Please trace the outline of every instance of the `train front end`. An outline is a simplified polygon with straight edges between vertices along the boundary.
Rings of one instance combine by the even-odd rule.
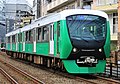
[[[83,74],[92,73],[103,73],[105,69],[106,63],[106,58],[108,58],[110,54],[110,31],[109,22],[107,17],[101,15],[89,14],[75,14],[66,17],[66,26],[68,31],[68,35],[70,39],[70,44],[73,47],[69,47],[69,49],[71,48],[69,55],[66,60],[63,60],[64,65],[66,69],[69,73],[85,73]]]

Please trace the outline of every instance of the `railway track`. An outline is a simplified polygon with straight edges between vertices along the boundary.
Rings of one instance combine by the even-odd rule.
[[[95,75],[91,75],[93,76],[100,80],[107,81],[108,83],[106,84],[120,84],[120,79],[119,81],[108,78],[102,77]]]
[[[96,75],[85,75],[83,76],[83,75],[73,75],[73,74],[68,74],[68,73],[61,73],[61,72],[58,72],[56,71],[55,73],[67,77],[71,78],[71,79],[75,79],[76,81],[81,81],[82,82],[82,81],[85,81],[87,84],[120,84],[120,81],[117,81],[112,79],[108,79],[108,78],[103,78],[104,77],[96,76]],[[86,76],[86,77],[85,77]],[[82,81],[81,80],[82,80]]]
[[[7,73],[4,69],[0,68],[1,75],[2,74],[3,74],[11,84],[19,84],[12,76]]]
[[[1,60],[0,61],[1,63],[12,69],[18,73],[21,74],[27,78],[29,78],[29,80],[33,82],[35,84],[45,84],[43,81],[39,80],[26,72],[23,71],[12,65],[5,62]],[[5,77],[7,77],[8,80],[12,81],[12,84],[19,84],[17,81],[8,74],[7,73],[6,71],[5,73],[5,69],[4,71],[2,68],[0,69],[2,73],[3,73]]]
[[[21,60],[19,60],[13,59],[20,62],[24,62],[26,64],[31,65],[36,67],[37,66],[38,68],[41,67],[39,68],[50,72],[55,74],[63,76],[67,78],[73,79],[80,82],[83,82],[83,84],[85,83],[86,84],[120,84],[120,81],[117,81],[112,79],[104,78],[99,76],[93,75],[89,75],[89,77],[87,77],[87,78],[80,75],[76,75],[70,74],[63,72],[61,72],[57,70],[52,70],[42,66],[37,65]],[[86,76],[88,76],[87,74]],[[5,54],[4,53],[4,55],[5,55]]]

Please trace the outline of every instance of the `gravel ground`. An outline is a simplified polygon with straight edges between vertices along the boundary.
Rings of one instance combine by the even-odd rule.
[[[46,83],[44,84],[87,84],[84,82],[76,81],[76,80],[64,77],[50,72],[43,70],[42,69],[33,67],[34,66],[23,64],[25,63],[18,62],[9,58],[10,57],[0,55],[0,59],[1,59],[7,62],[8,63],[12,64],[17,67],[29,73],[40,80],[42,80],[42,81]]]

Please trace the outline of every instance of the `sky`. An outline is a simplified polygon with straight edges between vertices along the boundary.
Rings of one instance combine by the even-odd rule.
[[[28,3],[32,6],[33,6],[33,0],[25,0],[29,2]]]

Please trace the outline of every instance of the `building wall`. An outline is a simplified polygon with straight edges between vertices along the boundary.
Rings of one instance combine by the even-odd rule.
[[[34,16],[35,14],[34,19],[40,18],[38,17],[41,17],[41,0],[34,0],[33,2],[33,6],[32,11],[33,9],[33,14]]]
[[[15,24],[20,24],[21,20],[21,16],[22,17],[25,15],[31,15],[32,13],[32,9],[28,3],[27,4],[26,0],[14,0],[16,1],[12,0],[6,0],[5,7],[5,15],[7,19],[6,22],[7,20],[7,33],[12,31],[17,28],[19,28],[21,27]],[[14,22],[16,23],[13,23]]]
[[[82,8],[87,9],[91,9],[91,5],[93,0],[84,0],[84,2],[81,0],[41,0],[41,16],[44,16],[49,13],[59,12],[66,9],[77,9],[75,8],[80,9]]]
[[[118,40],[117,36],[118,28],[118,16],[117,12],[118,2],[117,4],[118,0],[93,0],[92,9],[97,10],[101,10],[107,13],[109,18],[111,31],[111,41],[117,41]]]
[[[4,39],[6,31],[5,24],[5,8],[4,1],[2,0],[0,0],[0,41],[1,39],[4,43],[4,40],[5,38]]]
[[[4,1],[2,0],[0,0],[0,23],[3,24],[5,23],[3,22],[5,19],[5,15],[4,11],[5,13],[5,8]]]

